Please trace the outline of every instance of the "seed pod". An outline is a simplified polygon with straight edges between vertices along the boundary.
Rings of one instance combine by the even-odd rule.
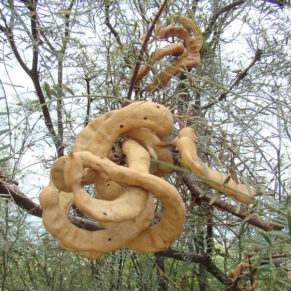
[[[243,203],[248,204],[252,202],[255,191],[243,184],[237,184],[230,178],[226,184],[227,177],[220,172],[211,169],[198,158],[196,146],[195,142],[196,140],[196,136],[194,130],[191,128],[184,128],[179,132],[178,137],[174,139],[174,143],[177,147],[181,155],[183,163],[188,165],[193,173],[206,178],[205,181],[207,183],[212,187],[221,192],[232,197],[236,200]]]
[[[142,214],[135,219],[119,223],[108,229],[96,231],[89,231],[79,228],[71,223],[68,218],[66,211],[60,207],[59,201],[60,197],[60,193],[51,181],[50,183],[40,194],[39,198],[43,211],[42,217],[43,223],[47,230],[67,248],[69,249],[88,252],[98,252],[103,253],[108,252],[125,247],[128,241],[129,241],[136,237],[141,231],[149,226],[153,219],[153,214],[154,210],[153,205],[149,203],[145,210]]]
[[[74,204],[82,211],[91,217],[101,222],[111,221],[112,222],[119,222],[134,218],[144,210],[149,196],[147,192],[138,187],[128,187],[121,196],[113,201],[109,201],[92,198],[83,190],[82,190],[80,185],[81,179],[81,174],[83,169],[81,160],[75,154],[71,153],[68,158],[64,170],[65,174],[64,177],[66,184],[73,189],[74,197]],[[149,172],[150,160],[148,152],[143,147],[133,140],[126,140],[123,146],[123,151],[127,157],[127,161],[129,168],[134,169],[137,171],[147,173]]]
[[[143,252],[158,252],[170,246],[179,235],[183,228],[185,213],[185,206],[180,196],[175,187],[170,184],[166,181],[153,175],[139,172],[138,171],[117,165],[108,159],[97,157],[89,152],[79,152],[75,154],[87,165],[98,170],[101,167],[111,179],[121,184],[140,187],[152,193],[163,203],[164,209],[163,217],[159,223],[147,229],[129,243],[128,243],[126,247]]]

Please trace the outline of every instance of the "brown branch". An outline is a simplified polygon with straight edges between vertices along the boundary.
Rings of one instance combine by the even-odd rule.
[[[215,12],[212,16],[206,29],[203,35],[205,39],[208,38],[212,31],[217,19],[223,14],[223,13],[228,12],[233,9],[234,9],[238,8],[236,7],[246,2],[246,0],[240,0],[232,3],[223,7]]]
[[[165,275],[165,268],[164,259],[163,257],[156,254],[155,253],[156,258],[155,262],[157,266],[157,276],[158,286],[157,290],[165,291],[168,290],[167,278]]]
[[[85,78],[86,85],[87,97],[88,95],[87,100],[87,108],[85,120],[84,125],[85,128],[87,126],[89,122],[90,112],[91,104],[92,100],[91,100],[90,83],[91,79],[89,78]]]
[[[141,63],[142,59],[144,54],[149,40],[153,30],[166,5],[167,4],[167,0],[164,0],[164,1],[161,6],[150,27],[147,33],[141,48],[137,61],[134,71],[132,76],[130,85],[127,98],[129,101],[131,98],[131,97],[135,82]]]
[[[213,249],[214,242],[213,244],[213,226],[212,213],[211,209],[208,209],[207,218],[206,224],[207,222],[206,231],[206,254],[210,257]]]
[[[64,147],[59,137],[56,133],[54,129],[53,124],[48,107],[46,103],[45,97],[42,90],[39,79],[39,73],[37,69],[38,65],[38,49],[37,45],[38,39],[38,33],[36,19],[37,16],[35,8],[35,5],[29,6],[31,14],[31,21],[33,41],[34,41],[33,46],[33,56],[32,69],[29,69],[23,60],[18,51],[17,46],[14,39],[13,31],[11,27],[1,27],[1,29],[5,34],[9,42],[11,48],[18,62],[23,69],[31,79],[34,85],[40,103],[44,118],[45,124],[48,130],[50,135],[52,138],[55,145],[58,157],[64,156]]]
[[[71,13],[65,15],[65,29],[64,36],[62,39],[62,46],[58,55],[58,85],[61,89],[62,88],[63,78],[63,69],[64,57],[69,39],[70,32],[69,28],[70,22],[70,17]],[[59,154],[64,155],[63,134],[64,136],[63,117],[63,99],[58,97],[57,102],[57,118],[58,138],[60,143],[60,147]],[[66,9],[71,12],[75,3],[75,0],[72,0],[68,8]]]
[[[142,6],[140,1],[133,1],[133,5],[134,4],[136,9],[139,13],[139,14],[142,18],[144,23],[149,24],[149,22],[146,18],[145,16],[145,12]]]
[[[105,1],[105,24],[109,29],[116,39],[117,43],[121,46],[122,46],[122,44],[118,33],[113,27],[110,22],[109,17],[109,8],[111,4],[110,1]]]
[[[218,99],[218,101],[212,102],[202,107],[204,110],[209,108],[216,104],[220,101],[224,100],[227,96],[230,91],[236,86],[240,83],[240,81],[244,79],[247,75],[249,70],[253,67],[256,62],[261,60],[261,58],[263,51],[259,49],[257,49],[254,58],[247,68],[245,70],[238,74],[237,78],[234,81],[230,86],[228,89],[228,91],[221,93],[221,94]]]
[[[249,216],[252,215],[242,206],[241,206],[239,211],[237,211],[237,207],[233,205],[231,205],[220,199],[216,199],[213,204],[215,206],[222,210],[226,211],[242,219],[244,219],[248,218],[246,222],[263,230],[268,231],[279,229],[278,227],[274,226],[264,222],[258,218],[253,216]],[[203,191],[194,183],[190,174],[184,174],[182,178],[184,183],[186,184],[188,188],[196,198],[196,200],[200,199],[209,202],[213,199],[213,196],[209,194],[204,195],[202,198],[199,198],[200,195],[203,195]]]
[[[166,250],[156,253],[156,255],[163,256],[171,258],[182,261],[190,261],[194,263],[198,263],[204,265],[207,271],[214,276],[227,287],[232,286],[234,281],[230,278],[223,272],[219,269],[211,259],[212,258],[205,256],[207,255],[201,255],[183,252],[170,248],[166,249]]]
[[[238,75],[236,79],[230,87],[229,90],[232,90],[234,87],[238,85],[240,81],[246,77],[248,72],[253,66],[256,62],[261,60],[262,52],[263,54],[262,50],[258,49],[255,54],[255,56],[253,60],[250,64],[244,71],[239,74]],[[223,92],[225,93],[222,93],[218,100],[221,101],[225,99],[226,97],[228,92]]]
[[[287,0],[268,0],[265,2],[274,3],[272,4],[277,4],[280,8],[284,8],[287,4],[288,3]],[[289,3],[290,5],[290,2]]]
[[[15,185],[8,183],[2,179],[0,179],[0,197],[13,200],[16,205],[28,212],[28,213],[37,217],[42,217],[42,209],[39,204],[38,204],[33,201],[28,197]],[[99,230],[103,229],[101,225],[97,222],[91,221],[80,217],[72,216],[68,219],[77,226],[85,229],[90,231]]]
[[[48,39],[45,32],[46,31],[40,30],[40,33],[44,41],[48,46],[53,53],[55,54],[56,52],[56,50]]]
[[[160,252],[155,253],[156,255],[163,256],[176,259],[182,261],[190,261],[194,263],[197,263],[205,265],[207,264],[208,260],[206,255],[202,255],[190,253],[182,252],[181,251],[170,248]]]
[[[3,198],[9,198],[13,200],[17,205],[28,212],[28,213],[41,218],[42,212],[41,206],[29,199],[24,193],[22,193],[16,185],[9,184],[1,179],[0,180],[0,196]]]
[[[6,28],[5,31],[6,36],[9,42],[11,48],[18,62],[25,72],[30,76],[31,72],[30,70],[25,63],[19,53],[17,47],[15,43],[14,36],[11,28]]]
[[[32,68],[28,74],[32,80],[34,85],[40,102],[44,117],[46,126],[47,127],[56,147],[58,157],[64,156],[64,147],[62,141],[62,131],[59,132],[59,135],[57,135],[54,129],[49,110],[47,106],[44,94],[40,84],[38,68],[38,60],[39,52],[38,48],[39,40],[39,32],[37,22],[37,17],[36,4],[29,8],[31,17],[31,33],[34,41],[33,46],[33,53]],[[59,126],[59,109],[58,111],[58,128]]]
[[[33,40],[33,53],[32,64],[32,68],[31,70],[32,74],[36,74],[37,73],[38,65],[38,59],[39,53],[38,49],[39,41],[39,33],[37,25],[37,18],[36,5],[34,5],[33,9],[30,10],[31,20],[31,32]]]
[[[58,135],[56,133],[54,129],[49,110],[40,84],[38,71],[37,71],[35,75],[30,75],[31,78],[33,82],[38,97],[40,102],[44,118],[45,124],[48,130],[50,135],[52,138],[56,148],[58,158],[64,155],[64,146]]]

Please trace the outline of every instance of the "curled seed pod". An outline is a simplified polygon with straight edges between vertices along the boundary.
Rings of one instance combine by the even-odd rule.
[[[233,273],[230,274],[229,277],[233,278],[234,281],[236,281],[241,274],[243,268],[248,268],[251,266],[247,263],[241,262],[243,263],[238,264]],[[240,290],[253,291],[254,289],[258,287],[258,277],[255,275],[252,276],[253,283],[251,287],[243,287],[239,284],[237,284],[237,288]]]
[[[255,191],[243,184],[237,184],[230,178],[228,178],[220,172],[211,169],[205,164],[199,160],[197,153],[196,144],[195,145],[196,138],[195,131],[191,128],[184,128],[179,132],[178,137],[174,139],[174,143],[177,147],[181,155],[182,162],[190,168],[193,173],[206,178],[205,181],[207,183],[212,187],[221,192],[232,197],[236,200],[243,203],[248,204],[252,202]],[[227,183],[224,182],[227,181]]]
[[[154,56],[147,61],[147,64],[140,69],[137,75],[135,83],[135,87],[139,87],[142,78],[148,73],[150,66],[167,55],[179,56],[178,60],[177,60],[163,70],[153,82],[147,85],[146,90],[151,91],[157,88],[164,88],[171,78],[179,73],[181,69],[190,69],[198,65],[200,61],[200,50],[202,47],[204,40],[202,33],[199,27],[192,19],[182,16],[175,15],[169,18],[166,24],[157,37],[159,39],[167,39],[170,37],[177,37],[184,40],[184,45],[179,43],[170,45],[164,48],[158,49]],[[194,34],[195,38],[191,37],[189,31]],[[183,27],[176,26],[175,23],[181,24]],[[166,25],[170,24],[170,26]]]
[[[66,184],[73,189],[74,197],[74,204],[82,211],[91,217],[99,221],[104,222],[108,221],[115,222],[119,222],[133,218],[140,214],[145,208],[149,195],[149,193],[138,187],[128,187],[119,198],[112,201],[100,200],[89,196],[85,191],[81,189],[80,183],[81,181],[83,168],[82,166],[82,162],[76,155],[76,153],[71,153],[68,158],[64,170],[65,174],[64,176]],[[142,172],[149,173],[150,160],[148,152],[143,147],[133,140],[126,140],[123,146],[123,150],[127,158],[129,168]]]
[[[119,110],[110,112],[104,115],[107,117],[101,117],[96,120],[96,122],[90,122],[86,128],[81,132],[77,138],[76,145],[73,152],[77,152],[81,149],[87,150],[98,156],[108,157],[114,143],[120,135],[124,134],[129,130],[143,127],[147,127],[155,131],[160,138],[166,137],[171,131],[173,124],[172,114],[165,106],[151,102],[135,102],[126,107]],[[56,187],[61,190],[67,192],[73,190],[64,183],[64,167],[67,157],[62,157],[54,162],[51,169],[51,176]],[[83,169],[81,185],[93,184],[96,177],[96,173],[84,165]]]
[[[66,211],[60,207],[59,201],[60,197],[58,189],[51,182],[40,194],[39,198],[43,211],[42,217],[43,223],[47,230],[63,245],[67,248],[73,250],[77,250],[83,252],[94,252],[103,253],[108,252],[125,247],[128,241],[136,237],[141,231],[149,226],[153,219],[153,214],[154,210],[153,205],[149,203],[143,213],[135,219],[119,223],[108,229],[97,231],[89,231],[79,228],[71,223],[68,218]]]
[[[152,171],[150,172],[158,176],[165,176],[169,175],[172,171],[172,167],[167,165],[172,165],[173,161],[172,154],[168,147],[160,139],[155,133],[154,131],[148,128],[141,128],[137,129],[133,129],[125,133],[127,136],[139,142],[143,146],[148,149],[152,148],[157,155],[157,159],[165,163],[160,163],[156,162],[154,166],[151,167]]]
[[[155,252],[163,250],[171,245],[181,232],[183,228],[185,213],[185,206],[180,196],[175,187],[170,184],[166,181],[153,175],[139,172],[138,171],[117,165],[108,159],[97,157],[89,152],[79,152],[75,154],[86,164],[90,165],[94,170],[95,166],[98,170],[101,166],[109,177],[119,183],[130,186],[137,186],[152,193],[163,203],[164,209],[163,217],[159,223],[146,229],[146,230],[142,232],[134,239],[125,247],[137,250],[141,252]]]

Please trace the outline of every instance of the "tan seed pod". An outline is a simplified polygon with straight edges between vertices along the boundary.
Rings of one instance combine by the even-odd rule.
[[[76,157],[72,152],[67,160],[64,171],[66,172],[64,177],[67,185],[70,184],[69,187],[73,189],[74,197],[74,204],[82,211],[91,217],[101,222],[111,221],[112,222],[118,222],[134,218],[138,215],[145,209],[148,198],[148,193],[142,189],[137,187],[129,187],[124,191],[123,195],[113,201],[109,201],[97,199],[90,197],[85,191],[81,189],[80,184],[82,177],[83,168],[81,160]],[[127,157],[128,167],[138,171],[147,173],[149,172],[150,160],[148,152],[143,147],[133,140],[126,140],[123,146],[123,151]]]
[[[172,128],[173,124],[173,120],[171,112],[164,106],[151,102],[135,102],[115,112],[111,117],[104,121],[101,127],[95,133],[88,146],[88,150],[94,154],[101,157],[108,157],[112,147],[117,138],[126,132],[132,129],[137,128],[145,127],[153,129],[157,134],[158,136],[162,138],[168,135]]]
[[[110,111],[100,116],[88,123],[88,125],[82,129],[80,133],[77,135],[73,149],[73,152],[82,151],[87,150],[90,142],[90,139],[99,128],[102,127],[103,122],[111,117],[116,111]]]
[[[172,36],[176,36],[179,38],[183,39],[185,44],[185,48],[187,53],[180,58],[169,66],[164,69],[152,83],[148,84],[147,91],[151,91],[158,87],[161,88],[165,87],[169,80],[180,72],[180,69],[186,69],[184,68],[190,69],[199,64],[200,60],[200,50],[203,44],[197,44],[197,41],[189,35],[188,31],[182,27],[171,26],[163,29],[160,35],[160,38],[164,39],[168,38]]]
[[[189,18],[181,15],[174,15],[169,18],[171,24],[175,23],[176,22],[182,24],[184,28],[191,30],[195,36],[195,40],[202,43],[201,45],[203,44],[204,40],[202,32],[198,25],[197,26],[196,22]]]
[[[135,82],[135,87],[139,88],[140,87],[140,83],[143,77],[147,75],[150,69],[151,65],[152,65],[156,62],[162,59],[163,57],[171,55],[174,56],[180,56],[184,54],[185,49],[184,45],[180,43],[175,43],[177,44],[171,44],[167,46],[162,48],[158,48],[151,59],[148,60],[146,65],[143,66],[138,72]]]
[[[59,195],[59,204],[60,208],[64,210],[65,215],[69,215],[69,211],[73,203],[73,193],[60,192]],[[102,254],[101,252],[89,251],[85,251],[81,253],[86,257],[90,259],[96,259],[102,256]],[[78,252],[78,249],[73,249],[69,247],[68,247],[61,241],[57,239],[56,240],[57,242],[60,247],[65,249],[71,252]]]
[[[165,106],[151,102],[135,102],[117,111],[113,111],[106,114],[106,117],[100,117],[94,122],[89,123],[87,127],[79,135],[76,142],[77,144],[74,148],[74,152],[77,152],[81,149],[85,149],[98,156],[108,157],[114,143],[120,135],[124,134],[127,131],[136,128],[145,127],[152,128],[160,138],[166,137],[172,129],[173,123],[172,114]],[[61,190],[69,193],[72,189],[64,184],[64,167],[67,157],[62,157],[54,162],[51,169],[51,176],[56,187]],[[96,177],[96,173],[90,169],[83,169],[81,185],[93,184]]]
[[[179,235],[183,228],[185,213],[185,206],[180,196],[175,187],[170,184],[166,181],[153,175],[138,172],[138,171],[117,165],[108,159],[96,157],[96,156],[89,152],[79,152],[75,154],[87,165],[98,170],[102,168],[110,178],[119,183],[131,186],[138,186],[152,193],[163,203],[164,209],[163,217],[159,223],[150,227],[141,233],[126,246],[127,247],[142,252],[155,252],[163,250],[170,246]]]
[[[190,168],[193,173],[206,178],[205,181],[207,183],[212,187],[221,192],[232,197],[236,200],[243,203],[248,204],[252,202],[255,191],[243,184],[237,184],[231,179],[227,181],[227,177],[220,172],[211,169],[198,158],[196,146],[195,142],[196,138],[195,131],[191,128],[184,128],[179,132],[178,137],[174,139],[174,143],[177,147],[181,155],[182,161]]]
[[[248,268],[251,266],[247,263],[241,262],[243,263],[238,264],[235,269],[234,272],[229,275],[229,277],[233,278],[234,281],[236,281],[241,274],[243,268]],[[253,275],[252,277],[253,283],[251,287],[243,287],[239,284],[237,284],[237,288],[240,290],[251,291],[256,290],[254,289],[258,287],[258,279],[257,275]]]
[[[150,169],[154,169],[150,172],[160,177],[169,175],[172,171],[172,167],[165,164],[173,165],[173,161],[172,154],[168,147],[164,145],[164,142],[160,140],[160,138],[156,135],[154,131],[148,128],[141,128],[137,129],[133,129],[125,133],[127,136],[139,142],[143,146],[148,149],[152,148],[157,155],[157,159],[167,164],[159,163],[153,163],[154,165]]]
[[[94,171],[97,173],[95,181],[94,181],[97,192],[96,194],[96,198],[105,200],[110,201],[114,200],[120,197],[124,192],[124,190],[122,186],[111,179],[103,172],[98,172]]]
[[[135,219],[119,223],[108,229],[97,231],[88,231],[77,227],[70,222],[67,215],[64,210],[60,207],[59,202],[60,195],[58,190],[51,182],[40,194],[39,198],[43,211],[42,217],[43,223],[47,230],[67,248],[84,252],[98,252],[103,253],[108,252],[125,247],[128,241],[136,237],[141,230],[147,228],[153,220],[153,208],[151,203],[142,214]]]
[[[171,78],[179,73],[181,69],[190,69],[199,64],[200,60],[200,50],[202,47],[204,40],[201,30],[196,23],[192,19],[182,16],[175,15],[169,18],[166,25],[170,24],[170,26],[163,25],[163,29],[161,29],[157,39],[167,39],[170,37],[177,37],[184,40],[184,45],[177,43],[164,48],[158,49],[153,58],[147,59],[147,64],[140,69],[135,80],[135,87],[139,87],[142,78],[148,73],[150,66],[167,55],[180,56],[180,58],[164,69],[153,82],[146,86],[146,91],[151,91],[157,88],[164,88]],[[195,38],[190,36],[189,31],[194,33]],[[183,27],[176,26],[175,23],[180,23]]]
[[[54,164],[51,171],[51,184],[40,193],[40,201],[43,208],[43,222],[48,231],[52,233],[64,248],[74,251],[79,251],[88,257],[99,257],[102,253],[125,247],[132,248],[144,252],[155,252],[167,248],[179,235],[182,229],[185,215],[185,208],[182,200],[175,187],[155,176],[148,174],[150,161],[148,152],[134,140],[126,140],[122,150],[127,156],[129,168],[118,166],[107,158],[116,139],[127,132],[139,128],[144,128],[145,136],[150,140],[142,142],[141,135],[135,137],[148,150],[161,156],[164,161],[172,157],[169,152],[159,147],[161,143],[160,139],[166,138],[170,132],[173,125],[172,115],[164,106],[150,102],[137,102],[119,110],[108,113],[92,122],[79,134],[73,151],[70,156],[59,159]],[[106,229],[100,231],[92,232],[81,229],[72,224],[68,219],[68,209],[71,202],[66,204],[60,201],[60,193],[54,184],[55,180],[59,189],[74,192],[75,202],[83,211],[100,220]],[[153,199],[149,193],[154,193],[164,206],[164,213],[160,222],[155,225],[150,225],[153,219],[154,205]],[[100,205],[89,206],[97,202],[82,190],[80,186],[93,183],[97,184],[98,195],[105,198]],[[102,217],[94,214],[100,210],[104,210],[108,212],[112,222],[102,222]],[[110,196],[107,185],[112,185],[116,192]],[[80,197],[81,203],[76,203]]]

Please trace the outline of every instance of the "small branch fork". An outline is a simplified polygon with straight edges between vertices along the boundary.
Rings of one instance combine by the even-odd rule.
[[[204,32],[203,35],[206,40],[212,32],[216,22],[219,17],[223,14],[230,11],[231,10],[239,8],[237,7],[247,2],[246,0],[237,0],[217,10],[211,17],[207,27]],[[272,3],[277,5],[281,8],[284,8],[287,4],[287,0],[268,0],[264,2],[267,2]]]

